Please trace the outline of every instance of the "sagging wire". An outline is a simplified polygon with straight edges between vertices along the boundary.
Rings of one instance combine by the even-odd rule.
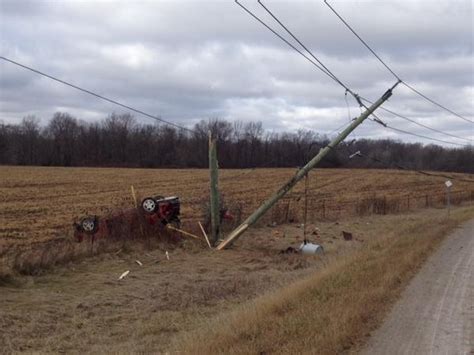
[[[441,143],[449,144],[464,147],[467,145],[463,144],[457,143],[440,139],[427,136],[424,135],[411,132],[398,128],[389,125],[376,116],[373,116],[376,118],[370,119],[370,120],[379,124],[383,126],[384,128],[392,130],[396,132],[413,136]]]
[[[15,65],[50,79],[57,82],[93,96],[108,102],[127,109],[131,111],[163,123],[174,127],[180,129],[188,131],[194,133],[195,131],[191,129],[163,119],[157,116],[153,115],[119,102],[115,100],[111,99],[87,89],[80,87],[76,85],[40,71],[31,67],[20,63],[0,55],[0,59],[1,59]]]
[[[306,45],[291,31],[290,31],[288,27],[283,24],[271,10],[263,4],[261,0],[258,0],[258,2],[273,19],[293,38],[305,51],[325,69],[327,73],[332,79],[346,90],[346,93],[349,92],[359,104],[360,106],[364,106],[358,94],[354,92],[345,84],[325,65],[314,55],[312,51],[308,49]]]
[[[348,87],[319,60],[293,33],[278,19],[276,15],[272,12],[263,4],[261,0],[258,0],[258,2],[265,10],[297,43],[313,58],[322,65],[322,67],[317,64],[309,58],[292,44],[284,38],[279,34],[272,28],[237,0],[234,2],[239,5],[243,9],[250,15],[293,49],[305,58],[311,63],[337,83],[345,89],[346,93],[350,93],[358,103],[362,113],[362,108],[369,109],[362,101],[361,97],[355,93]],[[391,91],[402,81],[398,80],[396,84],[392,86]],[[334,131],[330,133],[331,135]]]
[[[380,109],[393,115],[400,118],[413,123],[421,127],[423,127],[437,133],[443,134],[451,137],[470,142],[472,140],[462,137],[446,132],[436,129],[418,122],[410,118],[393,111],[382,106],[381,105]],[[369,104],[373,104],[373,102],[363,97],[361,97],[362,100],[369,103]]]
[[[328,2],[327,0],[324,0],[324,2],[328,7],[340,20],[359,40],[378,60],[393,76],[409,89],[426,100],[433,104],[458,117],[469,123],[474,123],[474,121],[467,118],[457,113],[443,105],[432,99],[418,90],[401,79],[399,75],[395,73],[395,72],[368,44],[349,24]]]
[[[408,171],[411,172],[415,172],[427,176],[438,177],[466,182],[474,183],[474,180],[455,177],[450,175],[427,172],[422,170],[415,169],[411,169],[399,164],[390,163],[388,162],[373,156],[369,156],[364,154],[359,150],[347,156],[350,159],[354,159],[352,158],[359,157],[369,159],[375,162],[382,164],[386,166],[393,166],[400,170]]]

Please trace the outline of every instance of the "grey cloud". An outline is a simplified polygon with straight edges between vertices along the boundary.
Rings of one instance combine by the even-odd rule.
[[[309,64],[247,15],[231,1],[147,1],[139,2],[117,1],[21,1],[0,0],[0,42],[2,54],[143,110],[183,124],[193,124],[196,120],[219,116],[231,120],[262,120],[266,129],[275,130],[306,128],[329,132],[348,119],[344,90]],[[468,1],[334,1],[330,1],[396,70],[402,77],[431,96],[472,119],[473,109],[472,3]],[[322,2],[284,1],[264,1],[346,83],[358,93],[373,101],[393,83],[394,79],[343,26]],[[58,107],[68,111],[83,119],[91,121],[121,109],[0,61],[0,120],[18,122],[24,115],[34,113],[47,120]],[[399,86],[387,106],[433,127],[468,137],[473,137],[472,126],[442,111]],[[374,137],[388,136],[409,139],[386,131],[372,124],[366,124],[358,131],[360,135]],[[381,113],[390,122],[413,132],[437,136],[407,122]],[[270,19],[255,1],[242,1],[265,19]],[[351,114],[360,112],[354,100],[348,96]]]

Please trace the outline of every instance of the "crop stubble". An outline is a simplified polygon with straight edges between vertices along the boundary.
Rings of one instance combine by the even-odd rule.
[[[58,238],[70,237],[72,233],[72,222],[81,216],[92,214],[102,215],[113,210],[132,207],[131,184],[142,198],[148,195],[178,195],[182,202],[182,217],[185,222],[195,221],[203,218],[203,205],[207,202],[208,190],[208,171],[204,169],[133,169],[109,168],[18,167],[0,166],[0,250],[11,245],[26,245]],[[431,177],[409,172],[391,170],[319,169],[310,173],[309,193],[312,200],[324,199],[331,202],[332,206],[374,195],[395,196],[439,194],[444,192],[444,179]],[[296,169],[257,169],[247,173],[243,170],[221,170],[220,175],[220,189],[227,203],[241,206],[242,216],[246,215],[293,174]],[[454,191],[470,190],[473,184],[455,181]],[[303,191],[303,184],[299,184],[289,195],[297,199]]]

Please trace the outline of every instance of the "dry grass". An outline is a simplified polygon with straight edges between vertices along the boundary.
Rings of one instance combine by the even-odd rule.
[[[282,248],[298,246],[302,239],[301,230],[295,224],[254,229],[236,243],[233,250],[210,252],[205,246],[186,241],[177,245],[136,243],[106,243],[103,250],[122,249],[121,253],[98,254],[99,249],[91,253],[87,242],[79,245],[71,242],[71,220],[83,214],[103,214],[111,209],[131,206],[130,184],[143,196],[148,194],[181,195],[186,228],[191,228],[201,216],[201,204],[207,193],[208,172],[204,170],[167,170],[0,167],[0,281],[3,285],[0,300],[0,348],[6,351],[75,352],[148,352],[167,351],[180,345],[188,352],[297,352],[322,343],[321,352],[339,352],[359,341],[373,327],[427,254],[453,226],[454,222],[443,224],[445,211],[427,209],[423,213],[349,218],[341,208],[346,200],[360,200],[364,215],[382,195],[390,197],[425,195],[443,192],[443,180],[399,171],[353,170],[320,170],[311,175],[312,198],[327,200],[326,211],[338,211],[339,222],[321,221],[310,211],[309,218],[320,230],[321,237],[310,236],[328,251],[323,259],[277,254]],[[293,173],[294,169],[261,169],[233,180],[241,171],[221,171],[221,188],[227,200],[239,207],[243,217]],[[302,186],[298,186],[292,195],[296,199],[283,201],[267,215],[272,220],[297,220]],[[12,279],[3,262],[13,256],[20,269],[33,276]],[[452,215],[456,222],[473,214],[471,209],[460,209]],[[37,275],[41,268],[71,260],[76,262],[53,268],[48,273]],[[356,237],[352,243],[341,240],[341,230],[352,231]],[[117,282],[117,276],[127,269],[132,271],[124,282]],[[170,262],[164,259],[165,248],[173,254]],[[295,284],[291,283],[310,274],[315,276]],[[457,190],[465,190],[469,185],[455,184]],[[252,302],[256,297],[269,292],[276,292]],[[145,264],[142,268],[134,262],[138,258]],[[360,284],[374,286],[358,291]],[[205,337],[216,332],[211,341]],[[224,318],[214,319],[219,314],[225,314]]]
[[[245,237],[238,240],[233,249],[214,253],[189,241],[175,249],[170,249],[170,260],[165,260],[164,249],[140,250],[139,245],[119,253],[100,254],[73,264],[55,268],[46,274],[18,278],[16,283],[1,287],[0,308],[0,349],[6,352],[152,353],[172,351],[180,343],[189,352],[207,352],[213,350],[255,352],[260,349],[276,352],[301,348],[292,343],[297,338],[313,348],[322,336],[335,342],[341,339],[340,344],[324,344],[341,349],[355,342],[376,324],[384,307],[388,307],[406,281],[407,275],[402,275],[400,285],[389,267],[397,270],[399,260],[410,259],[411,242],[417,244],[417,238],[407,236],[422,229],[421,241],[430,242],[428,235],[436,236],[435,243],[426,246],[426,252],[440,240],[440,235],[453,227],[454,223],[443,225],[446,210],[425,210],[420,213],[354,218],[333,222],[316,223],[320,236],[310,235],[311,240],[323,245],[326,251],[324,257],[302,257],[298,255],[280,255],[279,251],[289,246],[297,247],[302,239],[302,230],[295,225],[251,229]],[[362,279],[365,285],[371,285],[375,301],[355,292],[354,284]],[[452,213],[456,221],[473,216],[473,210],[464,208]],[[391,271],[381,280],[372,278],[372,264],[378,269]],[[346,243],[341,236],[342,230],[354,232],[354,240]],[[122,281],[116,280],[126,269],[132,272]],[[269,344],[263,338],[267,336],[273,341]],[[356,324],[363,325],[353,334]],[[408,274],[417,268],[411,264]],[[394,291],[385,285],[395,284]],[[144,266],[134,263],[138,258]],[[347,273],[350,277],[336,278]],[[310,277],[300,283],[293,282]],[[278,342],[272,337],[279,335]]]
[[[203,328],[198,331],[179,338],[175,342],[174,347],[186,353],[201,354],[222,353],[249,354],[284,353],[290,354],[303,353],[331,354],[340,353],[357,347],[380,322],[383,316],[422,263],[439,244],[445,235],[456,227],[460,222],[473,217],[474,209],[468,208],[456,212],[449,220],[433,215],[410,221],[397,229],[388,228],[387,233],[372,240],[362,249],[331,262],[323,270],[274,293],[264,296],[246,304],[234,311],[212,320]]]

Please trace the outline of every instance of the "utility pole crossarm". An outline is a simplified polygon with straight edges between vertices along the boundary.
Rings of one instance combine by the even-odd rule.
[[[225,240],[218,245],[216,249],[220,250],[231,244],[262,216],[281,198],[290,190],[334,148],[341,142],[366,119],[392,95],[392,91],[399,83],[398,81],[393,87],[388,90],[373,104],[355,120],[342,132],[325,147],[320,149],[319,153],[308,162],[305,166],[298,170],[294,176],[288,181],[275,193],[267,200],[255,211],[239,226],[230,233]]]

